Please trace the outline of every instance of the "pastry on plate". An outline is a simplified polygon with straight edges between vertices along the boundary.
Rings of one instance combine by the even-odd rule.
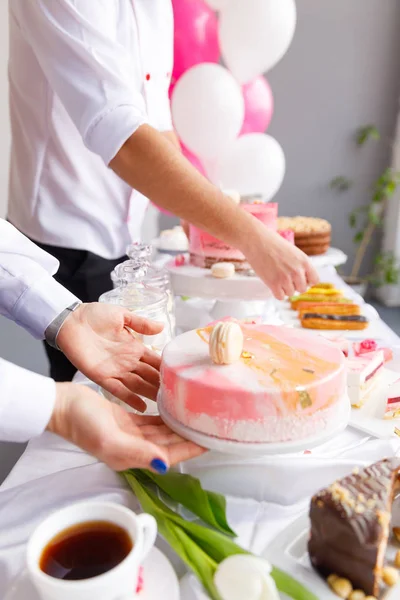
[[[361,311],[360,306],[355,304],[320,302],[322,303],[309,303],[309,306],[303,307],[298,310],[301,319],[307,313],[317,312],[321,314],[332,315],[344,315],[342,316],[351,315],[360,315]]]
[[[378,598],[381,590],[382,576],[385,572],[385,555],[389,539],[392,505],[394,498],[400,487],[400,458],[383,460],[365,468],[354,470],[352,474],[339,480],[317,493],[312,499],[310,509],[311,532],[308,544],[308,551],[312,565],[323,577],[330,580],[334,589],[335,576],[348,582],[350,590],[361,590],[366,595],[357,595],[358,599],[367,596]],[[341,598],[349,598],[343,594]],[[398,593],[392,598],[398,598]]]
[[[344,304],[352,304],[351,300],[343,297],[331,298],[327,302],[326,298],[320,297],[320,300],[315,300],[315,296],[314,299],[302,300],[298,301],[294,299],[291,303],[291,309],[298,311],[308,309],[312,306],[316,308],[316,309],[323,304],[333,304],[337,305]]]
[[[382,374],[385,362],[382,350],[357,357],[351,357],[347,359],[347,387],[350,400],[353,407],[360,408],[365,402],[369,394],[374,388]]]
[[[304,302],[324,302],[328,301],[333,302],[343,302],[343,295],[341,291],[337,290],[330,290],[336,293],[332,293],[328,296],[325,294],[316,294],[307,292],[303,294],[299,294],[291,297],[290,300],[292,310],[297,310],[299,303]],[[346,299],[346,303],[350,303],[352,302]]]
[[[374,352],[378,350],[382,350],[384,354],[385,363],[389,362],[393,360],[393,350],[388,347],[380,346],[377,341],[371,339],[367,339],[357,342],[353,342],[353,352],[355,356],[360,356]]]
[[[400,379],[398,379],[389,386],[387,397],[387,401],[384,418],[387,419],[395,419],[400,418]]]
[[[363,330],[367,328],[369,324],[367,318],[361,315],[339,315],[315,313],[305,313],[301,318],[301,324],[303,328],[310,329],[341,330]]]

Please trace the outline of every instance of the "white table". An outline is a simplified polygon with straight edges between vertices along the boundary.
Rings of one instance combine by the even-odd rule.
[[[307,454],[242,460],[232,457],[207,455],[185,464],[184,469],[201,477],[206,487],[222,491],[231,490],[237,485],[238,493],[236,497],[228,497],[228,518],[239,536],[239,543],[256,552],[262,552],[278,532],[306,509],[311,495],[322,486],[351,471],[354,467],[368,464],[386,456],[394,455],[399,450],[400,440],[394,439],[387,441],[373,439],[349,428],[335,440]],[[73,502],[89,498],[100,498],[120,502],[138,511],[137,501],[117,475],[85,453],[51,434],[47,433],[29,443],[26,451],[0,489],[0,598],[4,597],[6,589],[23,568],[25,544],[34,527],[50,512]],[[383,322],[377,322],[377,334],[389,344],[399,344],[400,340]],[[335,275],[331,272],[320,274],[327,278],[335,281]],[[179,562],[175,562],[179,574],[183,573]],[[160,542],[163,551],[167,548]]]

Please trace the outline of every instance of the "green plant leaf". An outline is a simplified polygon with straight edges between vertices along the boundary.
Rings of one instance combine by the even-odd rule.
[[[369,210],[368,214],[368,218],[371,224],[372,223],[374,225],[379,226],[382,224],[382,220],[379,214],[377,214],[377,212],[372,209],[373,210]]]
[[[330,188],[338,191],[339,192],[343,192],[347,191],[352,187],[353,183],[350,179],[344,176],[338,176],[331,180],[330,184]]]
[[[357,131],[356,138],[358,146],[363,146],[368,140],[372,139],[378,141],[380,140],[380,135],[379,131],[376,126],[372,125],[369,125],[362,127]]]
[[[364,232],[362,231],[360,231],[354,236],[353,241],[356,244],[360,244],[364,237]]]
[[[148,471],[144,471],[145,475],[174,500],[188,509],[206,523],[229,536],[236,537],[235,533],[229,526],[226,516],[226,501],[225,497],[219,494],[205,490],[198,479],[189,475],[174,472],[170,472],[165,475],[158,475]]]
[[[215,588],[213,578],[218,564],[231,555],[242,554],[250,554],[226,536],[219,532],[195,523],[188,522],[165,505],[155,494],[140,482],[137,471],[126,471],[121,473],[138,498],[143,510],[154,516],[161,534],[185,563],[197,576],[210,596],[212,600],[221,600]],[[298,582],[283,571],[274,568],[271,574],[279,590],[295,600],[318,600],[314,595]]]
[[[170,520],[170,516],[174,513],[164,505],[153,493],[148,490],[129,472],[124,472],[123,475],[137,497],[144,511],[154,516],[157,522],[158,531],[170,545],[171,547],[191,571],[195,573],[210,596],[212,600],[221,600],[214,586],[214,575],[218,564],[203,551],[197,545],[174,521]]]
[[[352,211],[349,215],[349,224],[351,228],[355,228],[357,224],[357,216],[356,211]]]
[[[300,583],[286,573],[274,567],[271,574],[279,591],[285,594],[291,598],[298,600],[318,600],[318,598],[311,592]]]

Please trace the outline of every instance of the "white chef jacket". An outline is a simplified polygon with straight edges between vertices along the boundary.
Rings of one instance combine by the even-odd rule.
[[[59,264],[57,260],[36,246],[10,224],[0,218],[0,314],[16,322],[38,339],[44,339],[45,330],[55,317],[72,304],[77,301],[76,297],[55,281],[52,276],[57,271]],[[49,421],[53,410],[55,398],[55,383],[52,379],[27,371],[0,358],[0,440],[9,441],[25,441],[43,432]]]
[[[56,246],[88,250],[108,259],[124,256],[128,242],[140,239],[140,229],[148,201],[119,178],[107,166],[124,143],[141,124],[148,123],[161,131],[172,129],[168,92],[173,64],[173,17],[171,0],[9,0],[10,26],[10,50],[9,69],[12,142],[8,218],[15,226],[36,241]]]

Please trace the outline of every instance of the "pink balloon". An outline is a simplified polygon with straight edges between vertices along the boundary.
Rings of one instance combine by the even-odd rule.
[[[172,77],[172,84],[174,84],[183,73],[193,66],[205,62],[219,62],[220,52],[218,34],[218,20],[214,11],[206,4],[201,0],[173,0],[175,29],[174,42],[174,67]]]
[[[207,176],[204,168],[198,157],[194,154],[181,143],[182,151],[182,153],[191,163],[202,175]]]
[[[241,134],[256,133],[263,133],[267,130],[272,118],[274,106],[273,94],[269,84],[263,76],[260,76],[249,83],[243,86],[243,94],[245,102],[245,118]]]

